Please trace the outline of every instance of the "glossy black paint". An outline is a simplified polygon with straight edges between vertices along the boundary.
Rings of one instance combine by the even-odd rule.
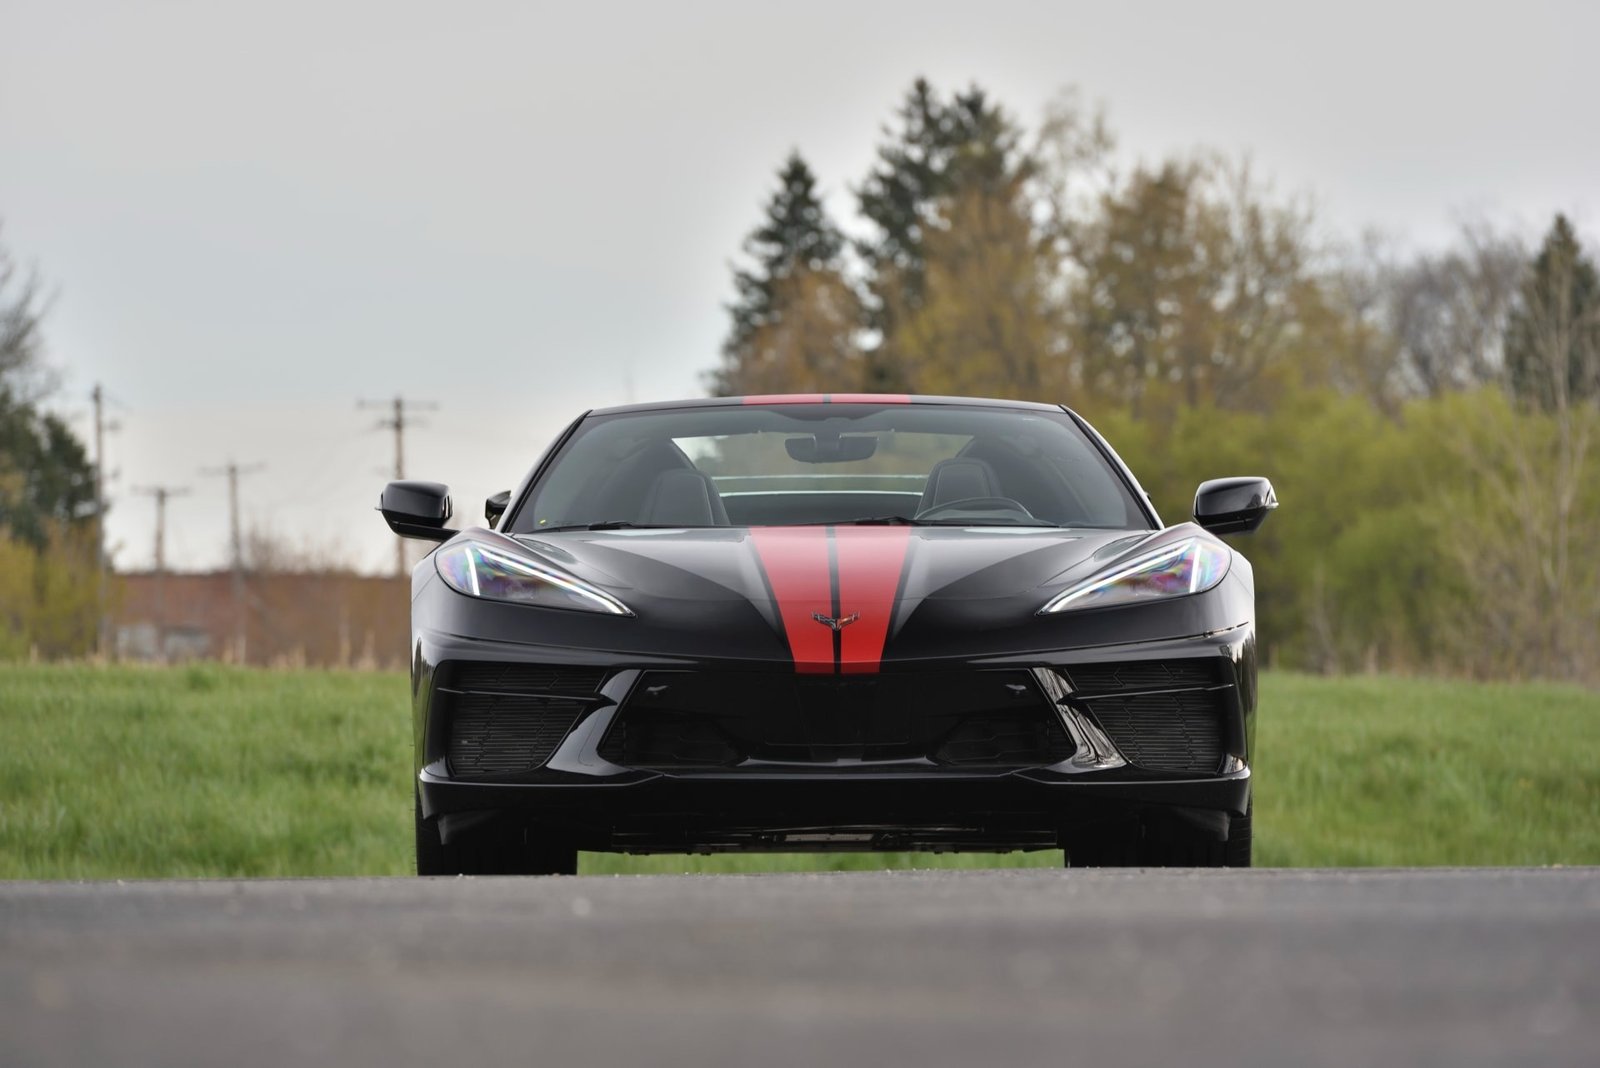
[[[399,536],[424,540],[445,541],[455,534],[444,526],[453,512],[448,486],[440,483],[413,480],[391,481],[383,491],[380,498],[379,509],[390,528]]]
[[[974,770],[858,764],[669,773],[620,767],[599,756],[600,740],[646,668],[795,672],[790,648],[750,530],[737,527],[664,531],[585,531],[513,536],[478,527],[452,537],[489,543],[599,587],[633,609],[632,617],[492,602],[457,593],[440,579],[430,554],[413,572],[413,715],[415,763],[421,810],[447,841],[495,813],[512,813],[583,848],[639,851],[785,848],[1030,848],[1056,845],[1075,828],[1153,809],[1233,816],[1248,812],[1257,699],[1253,572],[1236,551],[1225,579],[1210,591],[1158,601],[1040,616],[1040,608],[1056,594],[1157,537],[1206,536],[1197,525],[1183,524],[1167,531],[911,529],[880,672],[1016,667],[1068,670],[1075,664],[1215,657],[1230,680],[1223,723],[1226,758],[1210,773],[1154,772],[1128,765],[1106,768],[1071,766]],[[602,667],[611,673],[599,696],[543,768],[502,782],[460,781],[449,774],[445,725],[431,715],[434,673],[441,663],[465,660]],[[1276,502],[1265,479],[1231,479],[1203,485],[1195,512],[1211,530],[1252,530]],[[425,536],[448,491],[436,484],[397,483],[385,495],[385,518]],[[1073,414],[1127,481],[1157,528],[1160,521],[1137,480],[1095,430]],[[582,417],[564,431],[509,499],[523,501]],[[797,828],[868,828],[858,840],[804,843]]]
[[[442,583],[428,560],[414,572],[413,628],[518,644],[633,651],[721,662],[755,661],[792,672],[790,652],[749,529],[711,528],[664,531],[583,531],[512,537],[476,527],[455,535],[525,554],[543,566],[560,569],[615,596],[635,612],[633,618],[480,600],[458,593]],[[1227,578],[1211,592],[1149,603],[1038,616],[1038,610],[1058,592],[1137,549],[1151,533],[1119,531],[971,531],[959,528],[919,528],[909,531],[901,585],[883,655],[883,670],[928,659],[965,658],[1187,638],[1252,625],[1253,579],[1248,562],[1236,554]],[[1185,523],[1174,532],[1199,530]]]
[[[1279,504],[1270,481],[1263,477],[1244,476],[1209,480],[1201,484],[1196,493],[1193,509],[1194,521],[1208,531],[1218,534],[1254,532]]]

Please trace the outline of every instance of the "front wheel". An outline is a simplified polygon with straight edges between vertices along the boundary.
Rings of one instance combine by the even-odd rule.
[[[1065,841],[1066,863],[1068,867],[1251,867],[1253,801],[1245,815],[1231,817],[1226,840],[1219,840],[1203,830],[1173,818],[1136,819],[1100,824],[1073,832]]]
[[[446,875],[575,875],[577,871],[577,849],[549,839],[544,832],[513,820],[500,820],[461,834],[448,844],[441,842],[437,824],[423,819],[419,791],[415,799],[415,839],[416,869],[419,876]]]

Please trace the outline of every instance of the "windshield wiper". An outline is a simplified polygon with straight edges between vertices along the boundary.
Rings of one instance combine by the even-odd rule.
[[[895,515],[885,515],[846,520],[829,520],[797,525],[856,526],[906,526],[927,527],[948,526],[967,527],[982,526],[1005,527],[1034,527],[1057,529],[1059,525],[1040,520],[1029,521],[999,520],[979,516],[969,517],[954,517],[943,519],[924,519]]]
[[[536,534],[581,530],[586,531],[604,531],[626,529],[676,529],[695,528],[690,524],[650,524],[619,520],[592,522],[591,523],[541,527],[527,533]]]
[[[1062,529],[1061,525],[1041,520],[1023,521],[1007,520],[979,517],[961,518],[953,517],[944,519],[928,520],[916,520],[917,525],[926,526],[975,527],[1012,527],[1036,529]]]

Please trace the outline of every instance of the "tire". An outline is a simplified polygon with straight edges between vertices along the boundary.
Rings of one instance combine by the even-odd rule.
[[[547,838],[542,832],[513,820],[501,820],[466,832],[447,844],[441,841],[436,824],[423,819],[418,792],[415,801],[415,843],[416,869],[419,876],[450,875],[575,875],[577,871],[577,848]]]
[[[1076,831],[1064,843],[1067,867],[1251,867],[1253,801],[1244,816],[1230,819],[1227,840],[1219,841],[1199,829],[1175,819],[1128,820],[1097,825]]]

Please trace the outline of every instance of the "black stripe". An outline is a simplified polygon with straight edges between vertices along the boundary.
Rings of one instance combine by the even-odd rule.
[[[885,631],[883,646],[879,654],[879,671],[887,659],[889,645],[896,632],[896,617],[903,603],[912,560],[913,547],[916,539],[914,531],[908,530],[895,591],[890,607],[890,617]]]
[[[791,659],[794,660],[793,646],[789,638],[781,607],[766,568],[765,562],[754,540],[754,536],[747,531],[744,539],[745,550],[753,556],[767,599],[770,615],[770,621],[784,645],[790,651]]]

